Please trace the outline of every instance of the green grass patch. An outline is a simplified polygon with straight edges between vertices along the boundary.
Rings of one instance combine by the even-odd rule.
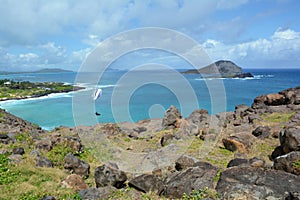
[[[94,156],[91,151],[93,150],[90,148],[86,148],[85,147],[84,152],[78,154],[78,157],[83,160],[89,163],[97,162],[96,161],[96,160]]]
[[[234,158],[234,154],[233,152],[226,149],[224,148],[216,147],[212,149],[211,152],[207,155],[206,160],[207,161],[216,166],[220,169],[224,169],[226,168],[229,161]]]
[[[15,138],[17,141],[18,142],[20,143],[27,142],[27,144],[33,144],[33,137],[28,133],[20,133],[16,135]]]
[[[184,200],[201,200],[206,198],[217,199],[219,198],[219,194],[214,190],[208,188],[204,188],[204,189],[197,190],[193,190],[189,195],[185,194],[183,196],[181,199]]]
[[[275,113],[267,114],[263,114],[262,117],[263,120],[269,122],[280,123],[284,123],[289,121],[291,117],[292,116],[296,113],[295,112],[289,113],[281,113],[273,112]]]
[[[297,160],[293,162],[292,165],[293,167],[300,171],[300,160]]]
[[[20,198],[20,200],[35,200],[44,198],[46,196],[51,196],[51,194],[47,194],[40,192],[36,192],[38,191],[31,190],[31,191],[24,193]],[[60,197],[60,199],[71,200],[80,200],[82,199],[78,193],[74,193],[76,194],[65,194]]]
[[[274,138],[269,138],[264,140],[255,142],[251,147],[248,154],[248,158],[258,157],[266,161],[270,161],[270,156],[276,147],[279,146],[279,140]]]
[[[219,170],[214,178],[213,177],[214,182],[216,182],[217,183],[220,179],[221,175],[223,171],[224,170]]]
[[[9,167],[9,161],[8,154],[1,154],[0,157],[0,185],[4,185],[9,184],[13,182],[19,177],[20,173],[19,171],[11,171]]]
[[[68,146],[60,145],[56,145],[52,150],[46,153],[46,157],[47,157],[52,161],[54,165],[60,167],[58,168],[63,168],[64,163],[64,159],[67,154],[69,153],[73,153],[71,148]]]
[[[163,200],[167,198],[157,196],[156,194],[149,192],[151,193],[140,193],[138,196],[138,193],[133,188],[129,187],[125,187],[125,188],[118,190],[112,192],[108,199],[111,200],[130,200],[134,199],[151,200]],[[133,198],[134,197],[136,198]]]
[[[131,139],[127,137],[125,138],[124,139],[125,142],[130,142],[131,140]]]
[[[232,156],[235,154],[233,152],[225,148],[219,147],[221,148],[217,148],[217,150],[216,150],[218,154],[222,155],[228,157],[226,156],[230,157],[228,156]]]
[[[71,189],[63,188],[62,187],[61,183],[65,178],[68,174],[64,171],[57,168],[43,168],[35,167],[33,160],[29,158],[24,159],[22,163],[14,165],[9,164],[8,155],[0,155],[0,195],[0,199],[12,200],[17,199],[31,200],[42,199],[44,196],[49,195],[56,197],[56,199],[72,199],[76,200],[79,199],[77,192]]]
[[[199,153],[202,153],[200,152],[199,152],[202,145],[203,145],[204,141],[196,137],[196,138],[193,139],[187,149],[187,153],[189,153],[195,156],[199,157]]]

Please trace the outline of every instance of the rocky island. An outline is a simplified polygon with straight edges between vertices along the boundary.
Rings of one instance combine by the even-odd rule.
[[[37,82],[21,81],[23,82],[8,80],[10,79],[3,79],[1,80],[0,81],[0,101],[10,100],[17,99],[22,99],[39,97],[54,93],[61,93],[75,91],[80,89],[84,89],[81,87],[76,87],[62,83],[52,82]]]
[[[200,69],[199,69],[188,70],[181,73],[188,74],[200,74],[205,78],[241,78],[252,77],[254,76],[250,73],[243,73],[242,68],[238,66],[234,63],[232,61],[220,60],[216,62]]]
[[[93,126],[82,126],[73,128],[65,127],[59,127],[49,132],[0,109],[0,199],[41,199],[45,200],[62,199],[128,199],[184,199],[300,199],[300,86],[281,91],[278,93],[261,95],[255,98],[252,105],[237,105],[235,111],[211,115],[205,110],[196,110],[184,119],[177,108],[172,106],[166,111],[162,119],[151,119],[133,123],[126,122],[120,123],[106,123]]]

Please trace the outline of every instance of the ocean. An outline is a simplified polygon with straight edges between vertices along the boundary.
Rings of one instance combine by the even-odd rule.
[[[170,105],[174,105],[180,109],[185,118],[195,109],[206,109],[212,114],[225,111],[233,111],[236,105],[242,104],[251,105],[255,97],[263,94],[276,93],[284,89],[300,86],[300,69],[244,69],[244,72],[251,72],[254,76],[253,78],[215,79],[202,79],[198,74],[182,74],[174,72],[170,73],[165,71],[138,71],[134,72],[126,71],[109,70],[105,72],[96,85],[85,82],[77,82],[77,72],[59,73],[43,73],[1,75],[0,79],[8,78],[18,81],[47,82],[51,81],[58,82],[63,82],[67,84],[76,84],[84,87],[87,89],[69,93],[53,94],[44,97],[20,100],[0,101],[0,107],[13,114],[49,130],[59,126],[92,125],[98,123],[128,121],[137,121],[149,118],[162,118],[164,112]],[[102,96],[95,101],[92,101],[92,95],[96,88],[102,88],[103,92]],[[85,73],[83,75],[92,79],[99,78],[95,73]],[[101,113],[96,117],[95,112]]]

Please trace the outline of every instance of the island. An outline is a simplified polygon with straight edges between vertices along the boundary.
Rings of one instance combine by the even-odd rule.
[[[52,93],[62,93],[80,90],[80,89],[84,89],[81,87],[75,86],[64,84],[66,83],[52,82],[43,82],[15,81],[7,79],[3,79],[1,80],[0,81],[0,101],[19,99],[33,98],[38,97],[45,96]]]
[[[43,69],[32,71],[21,71],[17,72],[11,71],[0,71],[0,75],[17,74],[27,74],[31,73],[29,74],[38,73],[65,73],[74,72],[70,70],[67,70],[59,68],[43,68]]]
[[[243,73],[243,72],[242,68],[238,66],[234,63],[232,61],[224,60],[220,60],[218,61],[213,63],[207,66],[200,69],[196,69],[188,70],[181,73],[186,74],[200,74],[205,78],[241,78],[252,77],[254,76],[250,73]]]

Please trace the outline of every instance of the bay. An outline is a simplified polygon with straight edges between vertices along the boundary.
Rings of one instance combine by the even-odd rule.
[[[76,93],[82,95],[91,95],[95,88],[102,88],[103,92],[103,96],[93,103],[94,110],[102,114],[97,117],[97,123],[112,122],[119,121],[123,119],[127,121],[137,121],[149,118],[162,118],[164,112],[170,105],[174,105],[183,111],[183,116],[186,117],[195,109],[205,109],[212,113],[227,111],[233,111],[236,105],[242,104],[251,105],[255,97],[263,94],[276,93],[284,89],[300,86],[300,69],[245,69],[244,72],[251,72],[255,78],[229,79],[219,79],[217,83],[212,79],[204,80],[196,74],[189,74],[181,75],[174,79],[174,74],[169,74],[164,71],[153,71],[137,72],[110,70],[104,73],[97,85],[90,84],[89,82],[81,83],[76,82],[77,72],[68,73],[22,74],[1,75],[0,79],[8,78],[18,81],[47,82],[51,81],[58,82],[63,82],[67,84],[79,84],[87,89]],[[71,126],[79,125],[74,122],[73,103],[74,92],[61,94],[52,94],[48,96],[39,98],[19,100],[15,100],[0,102],[0,107],[13,114],[49,130],[59,126]],[[225,107],[216,108],[212,102],[219,99],[223,101],[219,104],[224,103]],[[100,78],[94,73],[85,73],[84,76],[94,80]],[[149,81],[153,77],[160,77],[154,81],[138,82],[148,77]],[[189,92],[195,92],[198,104],[196,107],[193,97]],[[94,125],[95,121],[86,121],[84,125]],[[124,116],[127,110],[131,117]],[[191,87],[189,89],[184,81],[186,81]]]

